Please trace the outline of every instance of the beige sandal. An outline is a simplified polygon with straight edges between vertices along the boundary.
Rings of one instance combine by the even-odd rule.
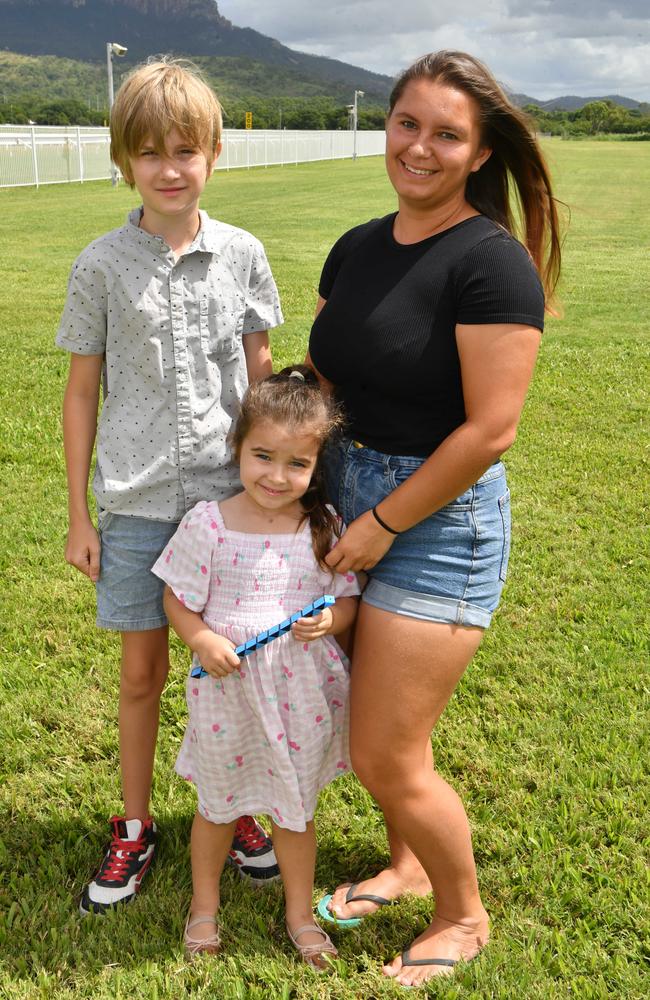
[[[300,955],[303,961],[319,972],[328,971],[332,968],[323,956],[326,955],[334,958],[338,957],[337,949],[325,931],[314,923],[302,925],[293,933],[287,924],[286,928],[289,939]],[[316,932],[322,936],[322,942],[302,945],[298,943],[298,938],[307,931]]]
[[[183,939],[185,952],[188,958],[193,958],[200,953],[215,954],[220,950],[220,937],[219,930],[216,918],[212,914],[196,915],[192,916],[191,910],[188,914],[185,926]],[[195,926],[202,923],[212,923],[215,928],[214,933],[206,937],[199,939],[190,936],[189,931]]]

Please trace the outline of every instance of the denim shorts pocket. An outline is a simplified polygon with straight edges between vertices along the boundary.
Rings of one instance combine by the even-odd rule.
[[[505,583],[507,576],[508,563],[509,559],[511,543],[511,509],[510,492],[508,489],[505,494],[498,499],[498,503],[503,529],[503,542],[499,573],[500,580]]]
[[[424,463],[424,459],[411,459],[405,462],[401,462],[395,467],[391,468],[388,474],[388,480],[387,484],[389,491],[395,489],[410,478],[417,469]]]
[[[102,531],[107,529],[113,516],[112,512],[98,507],[97,516],[97,529],[100,536]]]

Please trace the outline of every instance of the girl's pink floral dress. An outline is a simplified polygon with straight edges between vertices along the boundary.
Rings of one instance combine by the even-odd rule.
[[[240,667],[221,681],[209,676],[187,679],[188,726],[176,764],[176,771],[197,786],[199,812],[214,823],[227,823],[247,814],[267,813],[282,827],[304,832],[306,822],[313,818],[320,789],[349,768],[348,731],[348,671],[346,658],[331,636],[302,645],[287,633],[241,661]],[[249,534],[226,530],[217,502],[200,502],[183,518],[176,532],[152,569],[188,608],[199,613],[210,627],[237,645],[286,618],[326,592],[342,598],[360,593],[355,575],[330,574],[319,567],[313,553],[308,522],[295,534]]]

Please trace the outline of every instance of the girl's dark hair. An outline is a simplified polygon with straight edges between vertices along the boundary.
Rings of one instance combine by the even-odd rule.
[[[532,122],[524,112],[513,105],[485,65],[467,53],[448,50],[442,50],[422,57],[399,76],[390,95],[389,115],[409,83],[423,78],[442,82],[464,92],[474,99],[479,109],[483,143],[492,150],[491,155],[478,171],[469,175],[465,196],[472,206],[514,235],[520,236],[539,272],[548,301],[552,302],[560,271],[561,257],[560,226],[548,169],[534,133]],[[517,226],[511,201],[511,179],[516,187],[520,222]]]
[[[319,383],[312,369],[303,365],[294,365],[249,386],[242,402],[239,416],[230,437],[235,458],[239,459],[242,444],[254,425],[265,421],[296,429],[308,428],[317,438],[319,446],[317,461],[308,490],[301,499],[304,516],[309,518],[314,553],[319,564],[329,569],[323,561],[332,547],[333,539],[340,537],[340,521],[327,505],[322,464],[323,448],[334,432],[342,426],[342,417],[333,400],[322,393]]]

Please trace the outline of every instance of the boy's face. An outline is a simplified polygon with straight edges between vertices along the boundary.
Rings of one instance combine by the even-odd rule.
[[[187,140],[175,127],[167,135],[165,143],[165,155],[161,155],[155,150],[152,137],[147,137],[138,152],[128,160],[134,183],[141,196],[145,210],[150,216],[154,215],[168,219],[195,214],[198,210],[198,202],[207,181],[213,170],[215,161],[208,162],[204,151]]]

